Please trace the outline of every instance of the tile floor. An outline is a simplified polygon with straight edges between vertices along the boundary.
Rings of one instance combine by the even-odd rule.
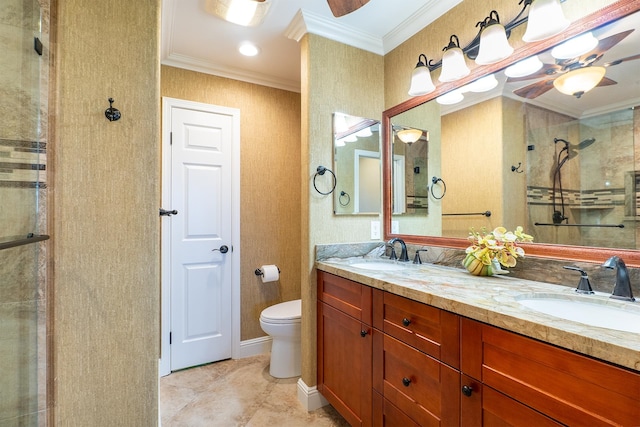
[[[285,379],[275,379],[268,374],[269,354],[244,359],[224,361],[172,373],[160,379],[160,394],[161,422],[163,427],[230,427],[235,426],[264,427],[296,427],[300,426],[327,427],[333,426],[348,427],[348,423],[329,405],[312,412],[305,411],[297,398],[297,378]]]

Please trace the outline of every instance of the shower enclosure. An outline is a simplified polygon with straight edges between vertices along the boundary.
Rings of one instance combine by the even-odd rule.
[[[48,86],[48,5],[35,0],[0,0],[0,95],[0,255],[0,425],[40,426],[46,424],[47,313],[46,274],[46,220],[45,213],[46,199],[46,157]]]

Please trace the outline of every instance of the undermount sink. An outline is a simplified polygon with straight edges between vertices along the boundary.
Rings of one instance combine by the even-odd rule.
[[[615,330],[636,333],[640,333],[640,308],[630,305],[636,303],[613,303],[607,299],[599,298],[592,301],[585,300],[590,297],[578,298],[561,295],[538,294],[540,295],[528,295],[517,298],[518,303],[532,310],[567,320],[578,322],[583,324]]]
[[[361,261],[355,262],[350,264],[351,267],[372,271],[397,271],[402,270],[406,268],[406,266],[392,261],[376,260],[374,261]]]

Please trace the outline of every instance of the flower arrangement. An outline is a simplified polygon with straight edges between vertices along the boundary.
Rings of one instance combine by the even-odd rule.
[[[466,256],[462,263],[468,271],[475,275],[489,275],[505,273],[500,266],[513,267],[516,265],[518,257],[524,257],[525,253],[524,249],[518,246],[518,242],[533,242],[533,237],[524,233],[523,228],[519,226],[513,231],[508,231],[503,227],[497,227],[492,232],[488,232],[484,229],[479,232],[471,228],[468,239],[472,244],[466,250]]]

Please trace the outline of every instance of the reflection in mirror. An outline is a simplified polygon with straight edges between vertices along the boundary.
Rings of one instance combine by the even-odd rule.
[[[381,211],[381,181],[380,138],[380,121],[338,113],[333,113],[334,155],[334,169],[337,179],[337,185],[334,194],[334,214],[374,214],[379,215]]]
[[[430,196],[427,218],[419,223],[402,222],[396,234],[453,238],[466,238],[470,227],[491,229],[499,225],[511,230],[520,224],[540,243],[632,249],[638,249],[636,234],[639,209],[640,158],[635,153],[640,144],[640,84],[636,71],[640,63],[640,14],[636,13],[591,31],[591,46],[562,55],[549,48],[528,60],[455,89],[432,100],[390,117],[390,132],[408,116],[432,121],[428,126],[408,125],[430,130],[429,159],[430,175],[441,177],[446,184],[446,195],[440,199]],[[395,208],[395,187],[391,186],[392,221],[402,221]],[[396,137],[389,135],[395,156]],[[585,75],[596,69],[595,77]],[[490,217],[481,213],[491,211]]]

